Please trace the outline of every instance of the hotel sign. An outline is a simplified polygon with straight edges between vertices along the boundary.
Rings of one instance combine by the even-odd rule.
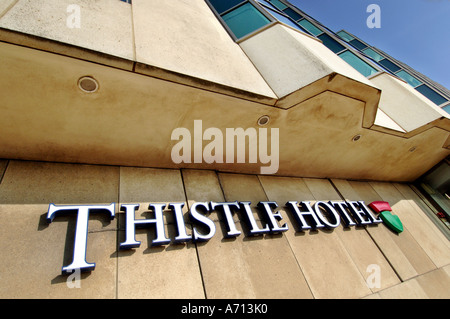
[[[120,249],[132,249],[140,246],[142,242],[136,241],[135,235],[137,227],[154,227],[156,231],[156,237],[150,245],[155,246],[167,245],[172,242],[177,243],[208,241],[216,234],[216,224],[206,215],[215,210],[223,214],[226,227],[226,238],[238,237],[242,234],[237,228],[233,218],[233,212],[240,211],[244,223],[248,229],[245,236],[255,236],[265,234],[275,234],[287,231],[290,227],[285,223],[280,225],[283,218],[276,202],[272,201],[258,202],[258,209],[261,214],[263,226],[259,226],[255,219],[253,209],[249,201],[217,202],[210,202],[196,202],[190,208],[188,213],[192,226],[192,234],[188,234],[183,214],[184,202],[168,203],[170,204],[150,203],[148,209],[154,213],[154,218],[148,219],[135,219],[135,213],[139,208],[139,204],[122,204],[120,208],[125,214],[125,240],[119,244]],[[308,201],[289,201],[285,204],[291,212],[298,231],[322,228],[333,229],[339,226],[342,221],[343,227],[362,226],[373,224],[384,223],[396,232],[402,231],[401,223],[397,216],[390,214],[391,208],[387,202],[373,202],[367,207],[364,201],[318,201],[313,204]],[[62,268],[62,273],[71,273],[76,270],[91,271],[95,269],[95,263],[90,263],[86,261],[89,214],[103,212],[113,220],[115,216],[115,203],[108,205],[60,205],[50,204],[47,215],[47,222],[51,223],[57,215],[66,212],[76,212],[77,219],[72,263]],[[167,208],[175,217],[177,236],[172,239],[168,238],[165,230],[163,213]],[[374,216],[377,212],[380,216]]]

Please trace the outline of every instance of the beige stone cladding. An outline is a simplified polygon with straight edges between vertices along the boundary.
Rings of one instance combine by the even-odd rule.
[[[437,119],[413,131],[415,135],[407,138],[379,130],[382,123],[390,127],[389,116],[380,112],[375,130],[363,128],[367,104],[351,94],[344,95],[342,90],[362,91],[373,88],[337,75],[328,82],[328,77],[316,83],[322,92],[298,104],[286,109],[180,84],[77,59],[1,42],[0,49],[3,71],[0,76],[0,86],[5,94],[0,95],[1,115],[0,158],[141,167],[211,169],[240,173],[260,173],[262,163],[205,163],[185,163],[175,164],[171,157],[171,150],[176,143],[171,137],[174,130],[184,127],[193,133],[194,120],[202,120],[203,130],[216,127],[225,133],[227,128],[260,129],[256,121],[264,115],[270,116],[267,130],[279,129],[279,176],[358,179],[386,181],[413,181],[450,154],[445,147],[448,137],[448,131],[437,126],[448,122],[447,118]],[[88,75],[99,81],[99,90],[89,95],[78,88],[78,79]],[[353,143],[353,136],[362,137]],[[354,84],[347,86],[348,80]]]
[[[304,298],[450,298],[450,249],[448,241],[427,217],[420,199],[408,184],[250,175],[218,172],[210,170],[163,169],[0,160],[0,234],[2,244],[0,248],[0,297],[5,298],[179,298],[193,299],[240,298],[246,299],[263,298],[299,299]],[[136,230],[136,239],[142,242],[139,248],[124,251],[117,248],[124,238],[124,212],[119,210],[122,204],[139,204],[135,219],[152,218],[148,208],[149,203],[185,203],[183,210],[188,234],[193,228],[187,213],[195,202],[218,202],[249,201],[257,225],[262,228],[265,222],[256,208],[259,201],[276,201],[282,218],[279,225],[287,224],[289,228],[285,233],[246,237],[246,225],[241,211],[235,211],[233,216],[237,229],[243,233],[235,238],[224,238],[227,230],[223,213],[219,208],[206,215],[216,224],[216,233],[209,241],[152,247],[151,242],[155,237],[154,227]],[[298,231],[292,213],[284,204],[288,201],[326,201],[331,200],[388,201],[405,226],[404,233],[394,234],[383,224],[345,228],[342,224],[332,230],[323,229]],[[67,275],[61,275],[61,268],[71,262],[76,222],[75,213],[57,215],[52,223],[47,224],[46,215],[50,202],[59,205],[116,204],[116,218],[112,221],[101,213],[92,213],[89,222],[86,261],[96,263],[95,270],[81,275],[78,289]],[[165,210],[165,230],[172,240],[176,235],[176,222],[170,210]],[[369,265],[377,265],[380,272],[380,287],[371,285]]]

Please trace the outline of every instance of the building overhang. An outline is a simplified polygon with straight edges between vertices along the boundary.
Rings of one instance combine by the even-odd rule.
[[[448,145],[448,130],[442,127],[432,126],[409,138],[370,129],[375,120],[376,108],[368,112],[364,94],[352,95],[352,91],[366,86],[339,74],[322,78],[317,81],[321,89],[287,108],[267,104],[221,92],[214,92],[210,84],[206,90],[198,81],[196,86],[158,78],[83,60],[3,42],[0,47],[3,71],[0,76],[0,85],[5,93],[0,96],[2,134],[0,138],[0,158],[79,163],[149,167],[213,169],[222,171],[259,174],[262,163],[187,163],[174,164],[170,151],[177,142],[170,138],[176,128],[185,128],[194,133],[194,120],[202,120],[202,129],[216,128],[224,132],[229,128],[259,128],[257,121],[263,114],[271,117],[267,129],[279,128],[279,169],[276,175],[402,181],[414,180],[448,155],[448,151],[442,147]],[[98,92],[91,94],[81,91],[76,84],[84,76],[91,76],[99,82]],[[346,84],[350,81],[356,85],[350,90]],[[203,148],[209,141],[203,140]],[[380,96],[377,88],[374,95]],[[356,142],[354,136],[361,136]]]

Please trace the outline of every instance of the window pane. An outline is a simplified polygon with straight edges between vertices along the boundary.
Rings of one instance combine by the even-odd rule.
[[[353,40],[352,39],[349,43],[355,47],[356,48],[360,50],[362,50],[366,48],[368,46],[366,45],[360,41],[356,39]]]
[[[278,11],[277,7],[276,7],[271,3],[266,0],[267,1],[261,0],[255,0],[265,8],[269,7],[274,10]]]
[[[437,105],[439,105],[447,101],[447,99],[446,99],[432,89],[427,86],[427,85],[424,84],[420,86],[415,89],[425,96]]]
[[[246,0],[210,0],[210,2],[219,14],[220,14],[245,1]]]
[[[372,58],[377,62],[385,58],[370,48],[366,48],[368,49],[364,49],[363,52],[367,55]]]
[[[303,18],[303,17],[292,9],[291,8],[287,8],[282,11],[284,12],[289,16],[296,21]]]
[[[421,82],[411,75],[405,71],[403,70],[402,70],[395,74],[399,77],[407,82],[412,86],[415,87],[423,83]]]
[[[448,105],[444,107],[443,110],[444,110],[448,113],[450,114],[450,105]]]
[[[279,21],[284,23],[292,27],[301,30],[302,32],[306,32],[294,22],[290,19],[275,11],[266,7],[264,8]]]
[[[282,3],[278,0],[269,0],[272,4],[276,6],[279,10],[283,10],[287,8],[287,6]]]
[[[360,58],[350,51],[348,51],[348,50],[338,55],[341,57],[341,58],[366,77],[371,75],[377,73],[377,70],[364,61]]]
[[[347,42],[348,42],[354,39],[355,38],[344,31],[341,31],[337,33],[341,38]]]
[[[401,69],[395,64],[389,60],[385,58],[385,59],[379,61],[378,63],[380,64],[390,71],[395,73],[396,72]]]
[[[320,30],[320,29],[313,25],[312,23],[305,19],[302,20],[297,23],[299,24],[314,35],[317,36],[322,33],[324,32]]]
[[[335,53],[337,53],[345,49],[346,48],[332,38],[327,34],[325,34],[325,33],[317,37],[321,40],[322,40],[324,45],[326,46]]]
[[[262,27],[271,21],[266,17],[250,3],[247,3],[243,5],[228,13],[223,16],[223,19],[228,26],[234,34],[238,39]]]

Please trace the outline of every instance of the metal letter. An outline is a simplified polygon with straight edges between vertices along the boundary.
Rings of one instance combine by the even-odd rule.
[[[348,206],[345,202],[341,201],[330,201],[329,204],[333,206],[340,214],[343,219],[344,225],[346,227],[355,226],[356,224],[351,218],[348,214],[346,208],[348,208]]]
[[[285,205],[291,207],[291,210],[296,214],[294,215],[299,226],[301,231],[303,231],[306,229],[310,229],[323,228],[324,226],[319,220],[311,206],[309,201],[302,201],[300,204],[301,206],[306,207],[307,211],[300,212],[298,205],[298,201],[290,201],[286,203],[287,204]],[[305,216],[306,216],[309,215],[314,219],[315,225],[311,226],[309,226],[304,217]]]
[[[350,210],[358,225],[358,226],[370,224],[373,222],[369,220],[365,220],[364,218],[367,214],[367,212],[359,208],[359,203],[355,201],[350,201],[346,202],[348,203]]]
[[[336,211],[331,205],[327,203],[322,201],[315,202],[314,209],[318,218],[325,224],[326,228],[330,229],[335,228],[340,225],[340,217],[338,213]],[[333,215],[335,220],[334,224],[331,224],[328,219],[324,217],[322,213],[319,206],[322,206],[328,213],[328,215]]]
[[[216,228],[214,222],[208,218],[197,211],[197,207],[200,206],[205,208],[206,212],[209,212],[210,210],[207,202],[196,202],[191,206],[190,213],[190,218],[194,220],[192,221],[197,221],[205,225],[209,228],[209,232],[205,235],[202,235],[202,234],[198,232],[196,227],[193,227],[193,240],[196,241],[206,241],[210,239],[214,236]]]
[[[177,243],[181,243],[189,241],[192,239],[192,236],[188,235],[186,232],[185,222],[184,221],[182,209],[184,207],[185,203],[171,203],[170,202],[169,207],[173,208],[175,215],[177,226],[178,236],[174,238],[174,242]]]
[[[112,220],[115,216],[115,203],[106,206],[104,205],[91,205],[93,206],[83,205],[76,206],[68,205],[64,205],[58,206],[50,203],[46,222],[51,223],[54,218],[56,213],[62,211],[77,211],[77,220],[75,232],[75,236],[73,254],[73,260],[70,265],[62,268],[64,274],[71,273],[76,270],[85,271],[93,271],[95,268],[95,263],[87,263],[86,260],[87,238],[88,232],[89,212],[92,210],[99,210],[108,211]]]
[[[265,214],[264,216],[270,228],[272,233],[284,232],[288,230],[288,226],[286,223],[282,226],[280,227],[277,222],[282,220],[282,217],[280,211],[273,213],[271,209],[271,205],[272,206],[277,209],[278,205],[276,202],[259,202],[258,207],[259,205],[260,209],[264,210]]]
[[[135,211],[139,208],[139,204],[121,204],[121,210],[125,210],[126,216],[126,241],[120,244],[120,249],[127,249],[136,248],[140,246],[141,242],[135,240],[135,233],[136,227],[147,227],[152,224],[155,224],[156,228],[156,239],[152,241],[152,246],[166,245],[170,243],[170,239],[166,238],[164,224],[163,214],[163,210],[166,205],[164,204],[150,204],[149,209],[153,208],[155,215],[155,219],[143,219],[135,220]]]
[[[229,238],[236,237],[240,235],[241,233],[242,232],[238,231],[235,225],[230,207],[231,206],[233,206],[239,209],[239,205],[237,201],[233,202],[224,202],[218,203],[214,202],[210,202],[211,206],[211,209],[214,210],[217,206],[221,206],[223,209],[227,224],[228,231],[226,237]]]
[[[383,220],[374,216],[373,215],[371,211],[366,205],[364,201],[358,201],[359,204],[362,209],[372,221],[372,223],[383,223]]]
[[[250,233],[251,236],[260,235],[260,234],[269,233],[270,229],[268,225],[263,229],[261,229],[258,227],[253,215],[250,205],[251,205],[251,202],[240,202],[240,204],[244,206],[244,211],[245,209],[248,224],[251,226]]]

